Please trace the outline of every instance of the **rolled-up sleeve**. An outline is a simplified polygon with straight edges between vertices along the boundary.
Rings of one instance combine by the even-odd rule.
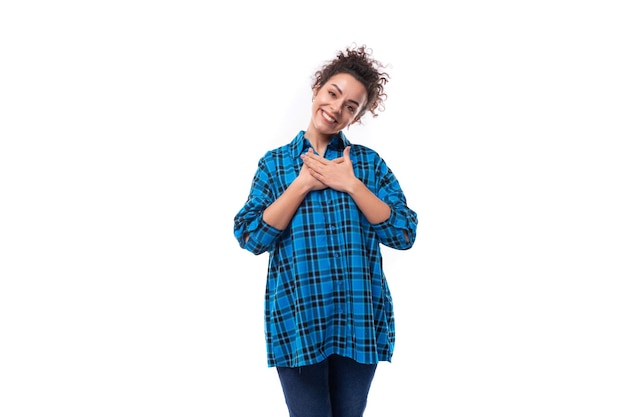
[[[379,198],[389,205],[391,212],[389,218],[383,222],[372,225],[373,229],[377,235],[382,244],[391,248],[402,250],[410,249],[413,245],[415,241],[418,221],[417,213],[408,207],[405,196],[396,177],[384,162],[380,160],[378,171],[380,180],[377,189],[377,194]]]
[[[272,248],[282,232],[266,223],[263,219],[263,211],[276,199],[270,181],[268,162],[269,155],[267,155],[259,161],[258,167],[253,180],[248,198],[242,209],[237,213],[234,219],[234,234],[241,247],[257,255],[266,252]]]
[[[409,249],[413,246],[416,237],[417,219],[417,214],[410,209],[400,210],[391,206],[391,215],[386,221],[372,225],[381,243],[391,248],[402,250]]]

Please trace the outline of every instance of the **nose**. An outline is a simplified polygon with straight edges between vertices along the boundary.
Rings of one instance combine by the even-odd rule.
[[[330,107],[332,112],[338,115],[341,113],[342,106],[340,102],[336,101],[335,101],[331,103]]]

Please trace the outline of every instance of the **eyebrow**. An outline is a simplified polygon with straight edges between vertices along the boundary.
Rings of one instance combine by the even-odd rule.
[[[347,100],[355,104],[357,107],[357,108],[361,105],[357,101],[350,99]],[[330,84],[333,86],[342,94],[343,94],[343,91],[335,84]]]

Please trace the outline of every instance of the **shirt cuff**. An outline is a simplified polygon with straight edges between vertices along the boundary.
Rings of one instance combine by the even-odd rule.
[[[250,238],[248,241],[248,245],[252,245],[258,248],[267,248],[271,246],[276,239],[282,232],[282,231],[268,224],[260,217],[249,224],[248,229]]]
[[[398,234],[403,235],[401,231],[406,229],[406,223],[402,217],[397,215],[393,208],[388,219],[380,223],[372,225],[373,229],[382,241],[390,240],[396,238]]]

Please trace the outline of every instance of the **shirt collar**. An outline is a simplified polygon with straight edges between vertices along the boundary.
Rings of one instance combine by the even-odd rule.
[[[292,155],[294,159],[299,158],[301,154],[305,152],[311,145],[309,141],[304,137],[305,131],[300,131],[294,139],[290,145]],[[343,152],[346,146],[350,145],[350,143],[342,131],[332,137],[328,145],[328,148]]]

